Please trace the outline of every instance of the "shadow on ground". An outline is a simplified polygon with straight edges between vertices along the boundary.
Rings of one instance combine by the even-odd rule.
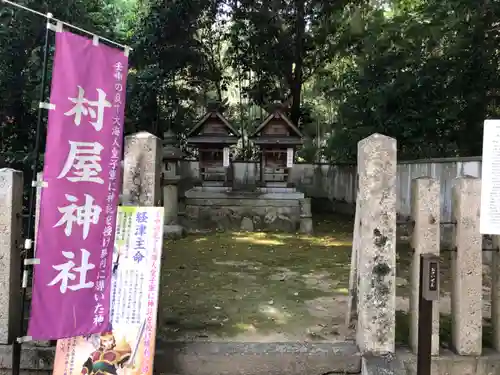
[[[199,339],[248,341],[303,340],[340,340],[346,301],[350,262],[352,222],[344,217],[329,216],[316,220],[315,236],[279,233],[248,233],[234,232],[191,235],[179,241],[167,242],[165,247],[161,283],[161,335],[166,339]],[[331,310],[339,310],[338,316],[332,316]]]
[[[353,332],[348,330],[344,326],[348,297],[348,285],[352,239],[352,220],[343,216],[328,215],[315,218],[315,234],[310,236],[297,234],[273,233],[249,233],[233,232],[192,235],[180,240],[166,242],[163,253],[158,335],[160,340],[193,340],[265,342],[280,341],[335,341],[353,338]],[[408,344],[409,332],[409,304],[412,251],[407,241],[399,241],[397,247],[396,283],[397,287],[397,316],[396,339],[398,344]],[[450,253],[443,253],[441,265],[441,341],[446,348],[450,342]],[[485,316],[489,317],[488,278],[486,274],[485,281]],[[486,320],[484,338],[487,347],[490,334]]]

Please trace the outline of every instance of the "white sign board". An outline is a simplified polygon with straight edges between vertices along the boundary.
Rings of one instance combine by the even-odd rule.
[[[225,147],[223,150],[223,166],[225,167],[229,167],[229,157],[230,151],[228,147]]]
[[[153,375],[153,369],[157,326],[156,328],[163,239],[163,225],[164,211],[163,207],[122,207],[118,207],[118,215],[111,273],[111,320],[108,331],[103,333],[84,337],[83,336],[58,340],[53,370],[53,375],[109,374],[128,375]]]
[[[288,148],[287,151],[287,168],[292,168],[293,166],[294,156],[294,152],[293,148]]]
[[[482,164],[481,202],[480,219],[480,234],[500,235],[500,120],[485,120],[484,125]]]

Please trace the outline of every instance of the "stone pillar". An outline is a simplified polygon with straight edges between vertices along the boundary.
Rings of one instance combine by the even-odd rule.
[[[162,155],[163,163],[163,176],[162,180],[164,211],[164,238],[177,238],[182,237],[184,230],[179,224],[178,219],[178,185],[180,178],[177,170],[179,162],[183,156],[182,152],[179,148],[175,146],[176,141],[175,136],[169,129],[164,135]]]
[[[287,174],[287,180],[285,181],[288,187],[290,188],[294,186],[293,182],[292,169],[294,165],[295,154],[295,150],[293,147],[289,147],[286,152],[287,154],[286,158],[286,162],[287,164],[285,169]]]
[[[174,225],[178,224],[178,189],[177,185],[178,179],[174,178],[164,177],[163,182],[164,207],[165,211],[164,217],[165,225]],[[179,177],[177,176],[171,176],[174,177]]]
[[[395,349],[395,281],[396,255],[396,183],[397,149],[395,139],[379,134],[374,134],[358,142],[359,206],[360,210],[358,280],[358,302],[357,306],[358,316],[356,339],[359,348],[362,353],[371,352],[380,354],[385,353],[393,353]]]
[[[125,137],[125,149],[124,156],[122,205],[129,206],[162,206],[161,187],[161,142],[159,138],[147,132],[140,132],[135,134]]]
[[[304,198],[299,201],[300,209],[300,233],[307,234],[313,234],[313,225],[311,209],[311,198]]]
[[[479,229],[481,181],[477,178],[467,177],[456,178],[452,191],[452,217],[456,224],[453,238],[456,251],[451,254],[452,282],[451,305],[452,321],[452,344],[458,354],[463,355],[481,355],[482,345],[482,238]]]
[[[223,186],[226,187],[232,187],[233,176],[232,165],[230,155],[230,147],[227,146],[223,148],[223,161],[224,175],[224,179]]]
[[[1,280],[0,299],[0,344],[11,344],[15,338],[21,336],[19,330],[20,323],[19,320],[24,318],[20,316],[21,302],[21,269],[20,254],[21,246],[23,194],[23,176],[22,172],[12,169],[2,168],[0,172],[0,259]]]
[[[410,308],[411,317],[410,336],[410,343],[413,351],[417,354],[418,340],[420,269],[420,255],[427,253],[439,255],[440,241],[440,187],[439,182],[434,179],[427,177],[422,177],[413,179],[411,189],[411,215],[414,222],[414,226],[411,241],[413,250],[414,248],[411,270],[411,285]],[[439,302],[434,300],[433,305],[432,346],[431,349],[431,355],[439,355]]]

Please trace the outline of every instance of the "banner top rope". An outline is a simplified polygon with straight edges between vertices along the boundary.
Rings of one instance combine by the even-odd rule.
[[[22,5],[9,0],[0,0],[1,2],[27,11],[40,16],[47,18],[48,21],[52,20],[70,28],[74,29],[91,36],[95,39],[100,39],[121,48],[125,50],[125,54],[128,55],[128,51],[132,51],[132,48],[96,34],[69,23],[65,22],[53,17],[52,13],[45,14]]]

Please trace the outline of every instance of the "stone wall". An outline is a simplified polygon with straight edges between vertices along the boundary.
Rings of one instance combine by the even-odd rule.
[[[452,183],[455,178],[463,176],[481,177],[481,157],[470,157],[468,158],[442,158],[425,160],[403,161],[398,163],[396,177],[396,206],[398,216],[402,219],[408,219],[411,215],[411,186],[414,179],[421,177],[430,177],[438,180],[440,187],[439,199],[440,203],[440,219],[443,230],[441,231],[442,247],[449,247],[451,239],[451,226],[447,223],[451,222],[452,202]],[[307,197],[328,200],[330,206],[321,200],[321,209],[331,211],[354,215],[355,209],[355,199],[357,186],[355,165],[347,164],[330,165],[326,164],[295,164],[291,171],[292,181],[297,186],[297,190],[303,192]],[[233,166],[233,174],[237,184],[255,184],[255,178],[259,173],[259,167],[257,163],[251,163],[235,162]],[[179,192],[181,200],[187,190],[192,187],[198,173],[198,161],[181,161],[181,180]],[[399,227],[400,233],[404,235],[408,234],[407,228]],[[490,259],[490,253],[485,253],[485,260]],[[484,246],[489,246],[487,241]]]
[[[209,191],[199,188],[195,188],[186,192],[185,209],[181,223],[184,227],[197,230],[210,229],[256,231],[276,231],[295,232],[299,227],[301,216],[301,200],[305,196],[301,193],[288,192],[284,193],[244,193],[217,191]]]
[[[481,157],[474,157],[472,158],[445,158],[399,162],[397,168],[396,182],[397,208],[398,215],[405,218],[411,216],[411,188],[412,180],[421,177],[432,177],[440,182],[441,221],[446,222],[451,221],[452,201],[452,182],[456,177],[464,176],[481,177]],[[333,202],[344,203],[354,212],[356,185],[356,172],[354,166],[344,165],[339,165],[330,167],[327,177],[324,182],[329,197]]]
[[[451,220],[451,182],[457,177],[468,175],[474,177],[481,178],[481,157],[471,157],[469,158],[444,158],[424,160],[402,161],[398,163],[396,179],[397,211],[400,216],[408,218],[411,214],[411,180],[420,177],[431,177],[437,179],[441,186],[440,196],[441,210],[441,221],[447,222]],[[332,201],[336,209],[347,213],[354,214],[354,208],[356,188],[356,166],[348,164],[329,165],[325,164],[295,164],[291,171],[292,182],[296,185],[297,189],[312,198],[327,198]],[[233,166],[233,175],[238,184],[254,184],[259,175],[259,165],[255,163],[235,162]],[[197,161],[181,161],[180,172],[182,178],[179,195],[184,196],[184,192],[193,186],[193,182],[198,178],[199,166]]]

